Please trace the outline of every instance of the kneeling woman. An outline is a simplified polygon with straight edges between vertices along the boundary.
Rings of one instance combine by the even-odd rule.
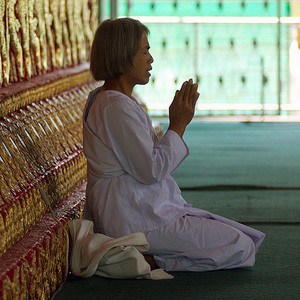
[[[143,232],[150,245],[148,254],[152,256],[158,266],[168,271],[203,271],[247,267],[253,266],[256,252],[265,236],[262,232],[203,210],[191,207],[181,196],[181,192],[171,174],[190,153],[182,137],[187,126],[194,116],[195,106],[198,97],[197,86],[191,79],[183,83],[181,89],[176,92],[169,110],[169,128],[160,140],[155,135],[150,118],[132,95],[134,86],[139,84],[143,85],[148,83],[153,59],[149,51],[148,35],[149,31],[147,27],[138,21],[130,18],[114,19],[107,20],[101,23],[95,35],[91,52],[91,71],[95,80],[104,81],[103,85],[90,93],[83,115],[84,137],[84,150],[88,163],[88,171],[87,198],[84,217],[94,222],[95,231],[116,238],[135,232]]]

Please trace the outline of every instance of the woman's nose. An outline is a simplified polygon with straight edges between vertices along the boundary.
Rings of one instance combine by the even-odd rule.
[[[150,54],[149,62],[152,63],[154,62],[153,56]]]

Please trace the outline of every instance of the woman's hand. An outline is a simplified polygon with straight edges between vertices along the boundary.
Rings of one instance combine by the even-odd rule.
[[[198,84],[194,83],[192,79],[188,80],[190,81],[185,81],[182,85],[181,89],[176,91],[173,101],[169,108],[169,118],[170,122],[169,129],[174,131],[178,133],[182,137],[186,127],[192,119],[194,115],[196,102],[199,97],[199,93],[197,92]]]

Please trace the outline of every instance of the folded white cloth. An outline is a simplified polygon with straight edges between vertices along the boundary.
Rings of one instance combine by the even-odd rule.
[[[98,233],[94,233],[93,228],[93,222],[86,220],[76,219],[68,222],[69,231],[71,239],[70,243],[71,247],[70,267],[73,274],[82,277],[91,277],[93,274],[111,278],[133,278],[159,280],[160,279],[170,279],[174,277],[161,269],[157,269],[152,271],[141,252],[145,252],[150,248],[144,234],[140,232],[131,234],[115,239]]]

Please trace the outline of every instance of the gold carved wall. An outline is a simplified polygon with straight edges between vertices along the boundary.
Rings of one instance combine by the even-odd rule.
[[[0,0],[0,86],[2,86],[58,69],[75,66],[88,60],[89,51],[94,32],[98,24],[98,0]]]
[[[86,162],[82,148],[82,130],[81,115],[88,93],[98,85],[92,78],[89,71],[89,53],[94,33],[98,25],[99,0],[0,0],[0,162],[0,299],[50,299],[68,275],[68,246],[66,229],[68,220],[81,215],[85,200]],[[52,217],[51,210],[55,212],[56,218]]]

